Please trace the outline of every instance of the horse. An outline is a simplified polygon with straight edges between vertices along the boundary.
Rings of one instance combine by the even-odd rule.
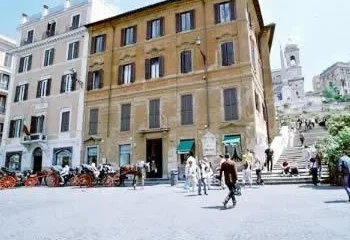
[[[146,163],[143,161],[141,161],[135,164],[126,164],[120,167],[120,186],[125,186],[125,181],[126,175],[133,175],[133,186],[135,190],[138,182],[143,188],[144,184],[144,179],[146,175],[146,173],[150,172],[150,163]],[[137,182],[135,181],[138,180]]]

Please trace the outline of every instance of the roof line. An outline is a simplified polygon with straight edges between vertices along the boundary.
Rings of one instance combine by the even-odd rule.
[[[109,21],[118,19],[140,12],[144,11],[174,2],[180,1],[184,1],[182,0],[166,0],[153,4],[149,5],[139,8],[129,11],[104,19],[91,23],[85,25],[85,27],[89,28],[89,27],[98,25]],[[259,0],[253,0],[255,10],[257,14],[259,25],[262,30],[264,29],[264,23],[260,6]]]

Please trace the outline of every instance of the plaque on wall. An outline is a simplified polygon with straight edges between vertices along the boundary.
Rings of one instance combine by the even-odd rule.
[[[202,139],[202,144],[203,156],[215,156],[217,152],[216,149],[216,139],[215,135],[209,132],[205,134]]]

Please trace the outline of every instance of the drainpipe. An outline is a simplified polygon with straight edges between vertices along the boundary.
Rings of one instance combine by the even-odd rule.
[[[108,93],[108,108],[107,125],[107,138],[109,138],[110,134],[110,117],[111,99],[111,94],[112,88],[111,90],[112,85],[113,73],[113,69],[114,55],[113,57],[114,49],[115,31],[115,25],[114,27],[111,23],[110,25],[113,30],[112,39],[111,54],[110,72],[109,90]]]
[[[206,124],[206,129],[209,129],[210,125],[210,121],[209,102],[209,95],[208,70],[207,55],[208,57],[207,38],[207,31],[206,12],[206,1],[204,0],[202,0],[203,16],[203,21],[204,27],[203,25],[204,37],[204,54],[201,52],[203,58],[205,70],[205,74],[203,78],[206,78],[204,79],[206,82],[206,111],[207,115]]]

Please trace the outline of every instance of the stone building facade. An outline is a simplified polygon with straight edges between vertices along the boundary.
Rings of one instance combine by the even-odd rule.
[[[4,36],[0,35],[0,143],[1,143],[4,127],[4,123],[5,119],[7,98],[9,85],[11,80],[11,75],[13,64],[12,58],[13,58],[8,52],[8,51],[16,46],[16,44],[15,40],[9,38]]]
[[[300,50],[297,44],[290,39],[289,39],[284,49],[281,48],[280,56],[281,60],[281,69],[277,69],[272,71],[274,90],[275,105],[278,110],[286,108],[299,109],[303,106],[305,93],[304,90],[304,80],[300,58]]]
[[[350,95],[350,62],[337,62],[325,70],[318,76],[315,76],[318,80],[314,85],[314,91],[318,91],[321,92],[327,87],[331,85],[332,85],[336,86],[339,91],[340,95],[344,96],[345,95]]]
[[[205,156],[214,161],[219,153],[229,153],[239,158],[245,149],[263,149],[274,136],[274,108],[272,90],[272,81],[269,58],[275,25],[264,25],[258,1],[248,0],[233,1],[217,0],[184,0],[178,1],[168,0],[87,25],[90,36],[90,54],[88,58],[84,122],[84,139],[85,153],[82,161],[86,163],[97,162],[108,162],[119,166],[128,163],[155,160],[158,172],[152,177],[167,178],[170,170],[176,169],[183,170],[186,153],[192,150],[197,158]]]
[[[88,33],[84,25],[112,15],[111,8],[99,0],[62,0],[62,5],[50,8],[44,4],[41,13],[30,16],[23,14],[21,23],[18,29],[20,37],[20,44],[8,53],[15,55],[13,75],[9,90],[9,100],[7,104],[9,111],[5,119],[4,134],[1,151],[2,155],[1,165],[17,171],[28,169],[38,171],[45,167],[57,164],[75,166],[80,164],[82,139],[82,130],[84,99],[84,85],[86,77],[86,67],[88,48]]]

